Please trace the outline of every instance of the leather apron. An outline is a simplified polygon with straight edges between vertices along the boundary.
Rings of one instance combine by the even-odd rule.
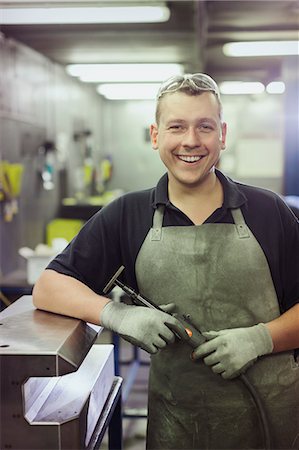
[[[280,315],[278,302],[267,261],[259,244],[245,222],[240,209],[231,210],[234,220],[233,224],[209,223],[198,226],[162,227],[164,206],[160,206],[155,211],[153,225],[142,245],[136,261],[136,275],[140,292],[158,305],[174,302],[179,313],[190,315],[193,324],[201,331],[218,330],[237,327],[248,327],[258,323],[271,321]],[[185,342],[177,341],[151,357],[149,389],[147,449],[180,449],[263,449],[263,435],[255,405],[247,389],[239,378],[225,380],[200,361],[193,362],[190,357],[191,349]],[[258,390],[264,404],[270,426],[273,449],[299,449],[299,367],[291,351],[261,357],[246,372],[247,377]]]

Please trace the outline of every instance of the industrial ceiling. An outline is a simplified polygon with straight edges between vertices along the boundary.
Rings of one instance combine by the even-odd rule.
[[[256,80],[266,83],[279,77],[281,72],[282,58],[278,56],[256,57],[228,57],[223,54],[223,44],[236,41],[283,40],[298,40],[299,4],[298,0],[202,0],[165,2],[170,10],[170,19],[165,23],[119,24],[60,25],[2,25],[0,30],[8,38],[12,38],[29,46],[56,62],[65,65],[72,63],[182,63],[186,72],[203,71],[212,75],[218,81],[231,79],[246,80]],[[4,7],[9,5],[21,3],[26,6],[35,2],[11,0],[0,2],[0,6]],[[99,1],[85,1],[83,5],[103,4]],[[78,5],[78,1],[72,2],[68,1],[68,5],[72,3]],[[117,2],[110,0],[109,5]],[[148,4],[157,3],[148,0]],[[146,3],[142,1],[129,3]],[[122,5],[130,2],[122,1]]]

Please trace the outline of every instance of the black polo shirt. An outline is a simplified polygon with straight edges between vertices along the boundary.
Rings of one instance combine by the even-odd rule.
[[[128,193],[112,202],[97,213],[88,221],[67,248],[50,263],[47,267],[61,273],[74,277],[87,285],[99,295],[112,276],[121,265],[126,266],[122,276],[123,280],[134,288],[138,289],[134,270],[136,258],[144,240],[152,224],[154,211],[158,204],[165,204],[163,226],[190,226],[194,223],[168,200],[168,178],[166,173],[160,180],[155,188],[146,190]],[[233,181],[217,170],[217,175],[220,180],[224,190],[224,201],[222,207],[217,209],[204,223],[234,223],[229,209],[240,207],[246,222],[262,248],[267,259],[282,313],[299,302],[299,224],[298,220],[285,203],[277,194],[267,190],[246,185]]]

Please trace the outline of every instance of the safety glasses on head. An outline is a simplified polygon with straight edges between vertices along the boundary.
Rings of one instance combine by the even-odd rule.
[[[197,73],[193,74],[189,74],[181,75],[174,76],[168,79],[161,85],[157,95],[157,100],[161,98],[164,94],[168,93],[172,93],[182,89],[186,87],[189,87],[198,92],[203,91],[210,91],[214,92],[216,96],[220,99],[220,94],[219,89],[216,83],[209,75],[201,73]]]

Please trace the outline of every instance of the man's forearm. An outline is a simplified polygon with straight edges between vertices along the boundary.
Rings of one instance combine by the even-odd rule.
[[[85,285],[72,277],[60,274],[52,270],[47,269],[43,273],[35,285],[33,291],[33,303],[37,308],[55,313],[77,318],[95,324],[100,324],[100,315],[103,308],[110,300],[105,297],[98,295]]]
[[[279,352],[299,348],[299,304],[296,305],[276,319],[266,324],[271,334],[272,339],[274,348],[272,352]]]

